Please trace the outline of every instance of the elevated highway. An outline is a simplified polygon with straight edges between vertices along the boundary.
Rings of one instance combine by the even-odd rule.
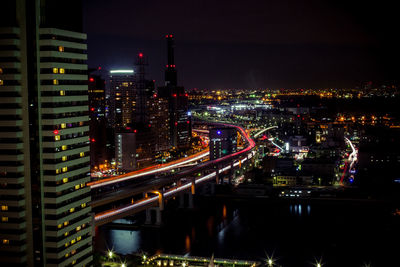
[[[209,160],[198,164],[193,167],[187,168],[173,174],[164,175],[165,172],[171,170],[196,162],[208,157],[209,151],[203,151],[192,156],[163,165],[159,165],[120,176],[93,182],[89,184],[95,193],[91,205],[95,212],[94,220],[96,225],[101,225],[132,214],[155,207],[163,209],[165,200],[186,192],[194,195],[196,186],[203,183],[214,180],[218,183],[220,179],[220,175],[228,170],[232,170],[252,158],[255,153],[255,142],[251,139],[243,128],[239,126],[229,124],[213,123],[214,126],[234,127],[243,136],[246,141],[246,147],[241,150],[229,155],[213,160]],[[131,201],[127,202],[131,197]]]

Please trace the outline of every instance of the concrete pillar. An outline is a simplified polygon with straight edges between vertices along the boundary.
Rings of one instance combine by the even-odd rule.
[[[179,201],[179,208],[184,208],[184,193],[182,193],[178,195]]]
[[[146,215],[145,224],[149,225],[150,224],[152,223],[151,216],[151,208],[147,209],[146,210]]]
[[[211,195],[215,195],[215,190],[216,184],[214,183],[210,183],[211,187]]]
[[[161,209],[159,208],[155,208],[156,214],[156,222],[155,224],[159,226],[162,224],[162,218]]]
[[[164,211],[164,198],[163,193],[159,193],[158,196],[159,209],[162,211],[163,209]]]
[[[191,191],[188,193],[188,207],[189,209],[193,209],[194,205],[193,204],[193,195]]]

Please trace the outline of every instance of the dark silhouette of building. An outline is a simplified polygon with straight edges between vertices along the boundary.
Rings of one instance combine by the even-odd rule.
[[[91,141],[90,146],[91,169],[95,168],[99,168],[99,164],[100,165],[110,162],[111,158],[108,149],[109,148],[108,135],[107,123],[105,115],[105,80],[99,75],[93,74],[89,74],[89,87],[88,85],[89,93],[89,102],[90,132],[89,136]]]
[[[169,109],[170,138],[171,146],[180,149],[186,149],[190,147],[191,131],[191,118],[188,109],[188,95],[185,91],[184,87],[177,85],[177,75],[176,66],[174,62],[174,38],[172,34],[166,35],[168,60],[165,72],[165,86],[158,88],[158,96],[165,99],[168,101]]]
[[[209,141],[210,153],[210,158],[211,160],[223,157],[223,156],[231,154],[237,151],[237,132],[235,128],[223,127],[218,128],[214,128],[210,129],[209,134],[210,143]]]

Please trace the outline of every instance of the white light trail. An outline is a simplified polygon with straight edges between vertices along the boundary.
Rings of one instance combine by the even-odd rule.
[[[163,167],[148,171],[123,177],[116,179],[108,181],[97,183],[99,184],[94,184],[89,187],[94,188],[105,186],[111,184],[118,183],[127,180],[156,173],[172,169],[176,167],[177,167],[188,164],[190,162],[198,160],[205,157],[209,155],[209,151],[206,152],[193,158],[174,164]]]
[[[130,74],[134,73],[134,70],[130,70],[126,69],[128,70],[110,70],[111,75],[112,74],[117,73],[123,74],[127,73],[125,74]]]

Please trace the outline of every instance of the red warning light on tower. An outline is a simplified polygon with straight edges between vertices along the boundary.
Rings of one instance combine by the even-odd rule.
[[[139,57],[142,58],[143,57],[143,53],[139,53]]]

